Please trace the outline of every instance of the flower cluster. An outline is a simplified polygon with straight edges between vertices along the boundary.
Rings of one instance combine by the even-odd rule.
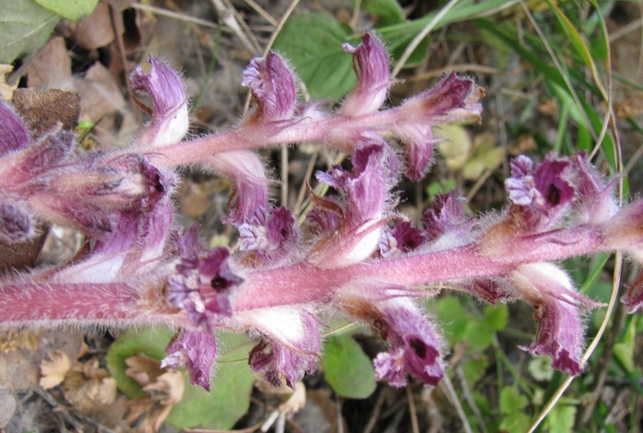
[[[132,88],[152,97],[151,121],[128,148],[85,152],[74,147],[74,134],[60,126],[34,137],[8,103],[0,103],[0,242],[11,245],[30,239],[37,231],[36,220],[76,227],[94,241],[84,254],[65,266],[3,277],[0,283],[0,322],[4,325],[57,322],[115,324],[165,323],[177,329],[162,364],[173,367],[186,366],[191,382],[209,390],[211,372],[217,355],[216,330],[227,329],[248,333],[257,340],[249,355],[249,365],[273,384],[293,386],[307,373],[314,373],[322,348],[319,313],[329,309],[367,324],[390,346],[373,360],[377,377],[395,386],[405,386],[407,375],[433,386],[444,376],[446,347],[436,322],[423,311],[416,299],[437,294],[426,286],[450,286],[492,303],[521,299],[533,306],[540,328],[535,342],[524,350],[553,357],[553,367],[572,374],[582,373],[583,312],[598,305],[578,293],[557,260],[600,251],[622,251],[641,262],[643,200],[620,209],[613,197],[614,181],[606,181],[591,165],[583,153],[565,157],[550,155],[537,164],[524,155],[511,161],[511,176],[505,183],[509,204],[503,212],[478,218],[468,214],[465,200],[455,192],[437,196],[417,227],[397,211],[396,183],[404,175],[415,182],[423,177],[432,163],[436,124],[480,119],[482,89],[470,78],[451,73],[441,77],[432,88],[393,107],[384,107],[391,82],[387,54],[377,35],[367,32],[359,46],[344,45],[347,55],[352,55],[358,80],[337,111],[328,112],[318,103],[298,103],[295,77],[287,63],[275,53],[251,60],[241,82],[251,90],[256,107],[233,128],[216,134],[182,141],[188,129],[188,99],[179,76],[164,62],[152,57],[150,73],[137,69],[131,74]],[[208,249],[199,244],[197,227],[183,233],[173,225],[172,191],[177,179],[177,165],[200,163],[229,178],[235,187],[222,220],[238,229],[239,241],[234,253],[223,247]],[[313,141],[349,153],[351,162],[316,174],[316,179],[333,189],[322,197],[309,188],[312,209],[299,221],[288,208],[270,204],[268,171],[253,149],[281,144]],[[643,278],[637,279],[623,301],[632,312],[643,304]]]

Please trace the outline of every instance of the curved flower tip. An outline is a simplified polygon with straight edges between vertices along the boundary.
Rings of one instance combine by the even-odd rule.
[[[250,353],[249,364],[254,372],[262,371],[266,380],[274,386],[279,387],[284,379],[288,386],[294,389],[296,383],[302,379],[305,374],[311,374],[315,372],[321,346],[316,317],[308,311],[296,309],[291,307],[275,307],[248,312],[239,317],[244,326],[257,330],[265,336]]]
[[[180,142],[187,132],[189,127],[189,122],[187,98],[181,79],[175,71],[156,57],[150,56],[151,69],[149,73],[144,73],[140,65],[129,75],[133,91],[147,93],[151,96],[153,104],[152,120],[142,133],[137,143],[138,147],[161,147]]]
[[[175,268],[176,274],[169,277],[167,299],[170,304],[186,311],[191,322],[212,332],[217,321],[217,316],[232,316],[232,311],[229,297],[230,288],[239,284],[244,280],[234,273],[228,264],[229,251],[221,246],[208,252],[202,249],[194,238],[194,232],[190,231],[181,241],[179,246],[181,259]]]
[[[404,102],[395,112],[398,126],[394,128],[394,132],[405,145],[406,175],[412,180],[417,181],[423,177],[430,165],[433,153],[433,147],[438,141],[433,135],[432,126],[458,121],[479,120],[482,109],[482,105],[477,102],[484,94],[484,90],[480,87],[470,78],[451,73],[442,75],[433,88],[418,95]]]
[[[0,100],[0,157],[1,157],[8,153],[25,148],[29,143],[29,134],[26,127],[20,118],[10,107],[4,100]]]
[[[168,345],[166,349],[167,357],[162,360],[161,364],[161,368],[168,367],[175,369],[181,366],[185,366],[188,371],[190,383],[203,387],[206,391],[210,391],[211,379],[211,371],[214,364],[217,353],[216,339],[212,334],[197,330],[188,330],[184,329],[177,332]]]
[[[230,197],[228,204],[228,214],[222,221],[239,227],[244,223],[248,223],[259,217],[258,213],[265,212],[268,207],[268,181],[262,162],[256,154],[248,150],[240,150],[220,153],[213,156],[210,161],[210,165],[219,172],[232,180],[234,184],[234,190]]]
[[[374,142],[357,149],[352,157],[353,169],[349,172],[344,170],[338,165],[333,167],[326,173],[318,172],[316,175],[319,180],[332,186],[341,192],[344,205],[337,210],[341,213],[340,221],[336,231],[327,234],[315,247],[310,259],[315,265],[326,268],[341,267],[360,262],[370,256],[377,247],[381,229],[387,221],[386,211],[389,197],[389,189],[397,174],[397,159],[391,148],[385,143]],[[335,203],[326,200],[329,211]],[[313,201],[319,204],[325,201],[316,197]]]
[[[255,114],[257,121],[277,121],[290,119],[294,111],[296,100],[296,93],[295,80],[293,74],[282,58],[271,51],[266,58],[259,57],[253,58],[243,72],[242,85],[251,89],[254,99],[259,106]]]
[[[505,184],[510,200],[513,204],[511,217],[518,226],[530,231],[544,230],[556,224],[570,207],[576,193],[572,182],[573,174],[569,158],[557,159],[551,153],[545,160],[532,169],[533,162],[525,156],[520,156],[511,162],[512,177],[506,180]]]
[[[393,287],[381,284],[376,281],[364,280],[352,282],[335,292],[334,301],[337,308],[356,318],[370,323],[374,331],[379,333],[384,340],[388,340],[390,347],[388,353],[381,353],[375,358],[374,363],[377,380],[388,379],[391,385],[399,387],[406,385],[406,373],[427,384],[435,386],[443,376],[442,343],[432,324],[409,297],[413,292],[403,287]]]
[[[353,68],[358,78],[357,86],[346,98],[342,106],[341,113],[353,117],[361,116],[378,111],[385,101],[390,83],[389,76],[389,66],[387,54],[379,38],[371,32],[367,31],[364,36],[362,42],[355,48],[345,42],[343,46],[344,50],[353,55]]]
[[[573,289],[571,281],[564,271],[550,263],[535,263],[519,266],[510,276],[510,280],[513,284],[518,294],[534,306],[536,318],[540,323],[537,340],[530,346],[521,348],[535,354],[551,356],[553,361],[552,366],[561,371],[576,375],[582,372],[581,360],[584,342],[584,331],[579,308],[592,308],[598,305],[580,295]]]

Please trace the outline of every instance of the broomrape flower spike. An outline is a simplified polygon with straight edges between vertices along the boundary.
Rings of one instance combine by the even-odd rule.
[[[373,360],[377,378],[402,387],[411,377],[434,387],[444,375],[446,347],[440,336],[439,325],[422,311],[415,299],[436,295],[425,287],[448,285],[491,303],[522,300],[533,306],[540,327],[534,343],[522,349],[552,357],[554,368],[572,374],[582,374],[583,312],[599,305],[577,293],[568,275],[554,263],[567,258],[599,252],[621,251],[637,262],[643,262],[643,199],[621,209],[612,196],[615,182],[605,180],[581,153],[570,156],[549,155],[539,164],[522,155],[511,161],[511,175],[505,184],[509,204],[500,212],[476,218],[467,211],[466,201],[455,191],[438,196],[417,227],[396,210],[396,185],[402,173],[414,181],[422,178],[430,166],[436,141],[431,128],[442,123],[480,119],[483,90],[470,78],[451,73],[442,76],[432,88],[393,107],[385,107],[390,80],[387,53],[375,33],[367,32],[359,46],[343,46],[352,57],[358,83],[336,112],[325,111],[321,103],[298,103],[294,75],[286,61],[274,53],[251,61],[241,81],[251,89],[256,107],[233,127],[216,134],[182,141],[189,123],[185,89],[178,74],[155,57],[149,74],[137,68],[131,75],[133,88],[152,97],[151,121],[129,147],[82,151],[75,146],[73,133],[57,126],[35,139],[8,103],[0,102],[0,242],[13,245],[36,235],[36,222],[51,222],[81,229],[90,240],[86,254],[58,267],[10,273],[0,278],[0,325],[11,326],[65,324],[113,326],[170,325],[176,330],[162,365],[187,368],[191,382],[208,390],[218,351],[215,333],[221,329],[249,333],[257,342],[249,354],[249,366],[275,386],[285,383],[292,387],[306,374],[314,373],[322,348],[317,313],[330,310],[367,323],[390,345]],[[270,204],[268,171],[253,149],[311,141],[349,153],[351,166],[335,166],[315,176],[337,192],[317,197],[309,186],[312,208],[300,224],[289,209]],[[184,233],[175,227],[171,197],[181,164],[202,164],[230,178],[235,187],[222,220],[239,229],[239,244],[234,253],[225,247],[203,248],[196,226]],[[637,277],[623,300],[631,312],[643,305],[643,277]],[[387,141],[396,136],[403,149]]]

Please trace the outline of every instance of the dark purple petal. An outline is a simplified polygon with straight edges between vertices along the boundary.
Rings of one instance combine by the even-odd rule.
[[[0,157],[4,156],[5,154],[25,148],[29,145],[29,134],[26,127],[18,115],[11,109],[7,103],[2,100],[0,103]]]
[[[229,251],[222,247],[215,248],[208,252],[204,250],[193,242],[192,235],[188,233],[187,240],[181,242],[180,249],[181,259],[175,267],[176,274],[170,277],[168,284],[168,293],[167,298],[169,303],[186,311],[191,321],[198,326],[204,326],[208,331],[212,332],[217,315],[230,316],[232,312],[229,296],[231,287],[238,285],[244,280],[233,272],[229,264]]]
[[[432,324],[422,313],[409,296],[414,292],[404,287],[381,286],[377,281],[363,281],[352,282],[336,292],[334,301],[337,308],[356,318],[369,322],[375,331],[391,344],[388,353],[381,353],[373,360],[377,379],[388,379],[391,385],[400,387],[406,385],[406,374],[410,374],[417,379],[434,387],[443,376],[442,343]]]
[[[378,306],[390,345],[388,353],[379,354],[373,362],[376,369],[376,377],[379,381],[384,378],[390,379],[393,386],[404,386],[406,382],[400,382],[399,372],[391,366],[402,365],[405,372],[426,384],[436,386],[443,376],[443,363],[440,349],[442,345],[431,323],[424,317],[411,300],[399,298],[378,304]]]
[[[377,111],[385,101],[390,83],[388,57],[380,39],[368,30],[364,36],[362,42],[355,48],[346,43],[343,46],[345,50],[353,55],[353,68],[358,78],[357,86],[346,98],[342,107],[341,113],[353,117],[362,116]]]
[[[345,224],[351,227],[358,227],[366,221],[380,218],[386,206],[388,195],[388,191],[397,173],[397,160],[393,152],[386,144],[375,143],[363,146],[357,149],[351,159],[353,166],[351,172],[347,172],[338,165],[331,168],[328,173],[318,172],[316,175],[318,179],[341,191],[344,198],[345,207],[344,214],[346,220]]]
[[[400,252],[406,253],[414,250],[424,243],[426,239],[421,229],[412,226],[410,222],[406,221],[400,221],[391,229],[391,234],[396,241],[396,247]]]
[[[139,139],[138,146],[145,147],[160,147],[180,142],[187,132],[189,125],[187,98],[184,87],[178,74],[166,64],[157,58],[150,56],[151,70],[147,75],[139,66],[129,75],[134,92],[145,92],[151,96],[154,106],[151,124],[146,127]]]
[[[569,158],[557,159],[550,153],[544,161],[536,166],[533,171],[529,171],[529,164],[526,157],[521,157],[512,164],[512,177],[506,180],[505,184],[510,200],[514,205],[512,217],[517,225],[531,231],[543,230],[556,224],[567,210],[571,209],[571,204],[575,197],[575,189],[571,180],[574,174]]]
[[[250,88],[254,99],[258,105],[256,115],[259,121],[277,121],[290,119],[294,111],[296,100],[296,94],[295,81],[292,73],[281,58],[271,51],[266,58],[257,57],[252,59],[243,73],[242,85]]]
[[[190,382],[194,385],[203,387],[206,391],[210,390],[211,381],[210,383],[211,372],[217,353],[216,339],[212,334],[197,330],[190,330],[184,329],[176,333],[166,349],[167,357],[162,360],[161,367],[170,367],[174,369],[181,366],[185,366],[188,371]]]

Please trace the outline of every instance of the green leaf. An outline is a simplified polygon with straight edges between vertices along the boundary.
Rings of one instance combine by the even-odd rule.
[[[167,418],[167,422],[181,429],[185,429],[198,427],[206,429],[227,430],[231,429],[240,417],[248,411],[255,376],[245,360],[237,360],[229,362],[223,361],[217,365],[216,370],[209,393],[200,387],[190,385],[187,372],[183,372],[186,385],[184,395],[180,403],[174,406]],[[233,348],[246,345],[248,338],[244,335],[227,333],[217,335],[218,344],[229,350]]]
[[[458,341],[462,340],[467,330],[467,326],[469,322],[468,314],[465,311],[457,297],[453,296],[443,296],[438,301],[438,321],[442,327],[446,338],[451,346],[454,346]]]
[[[499,426],[499,430],[510,432],[523,432],[528,431],[531,424],[531,418],[527,414],[520,412],[516,412],[505,416]]]
[[[484,310],[485,322],[493,329],[497,331],[504,329],[507,325],[509,314],[507,306],[504,304],[499,304],[495,306],[489,305],[485,306]]]
[[[464,338],[469,344],[470,349],[475,350],[481,350],[491,345],[493,341],[494,330],[487,322],[473,320],[468,322]]]
[[[519,390],[514,387],[509,386],[502,388],[499,401],[499,406],[501,413],[506,414],[510,414],[514,413],[519,412],[523,409],[528,405],[528,398],[525,396],[520,394]],[[517,430],[510,430],[513,431],[519,431]]]
[[[98,0],[34,0],[43,7],[67,19],[74,21],[78,21],[82,18],[92,13],[98,2]]]
[[[470,388],[473,388],[478,381],[484,377],[485,372],[489,365],[489,362],[486,356],[481,354],[475,358],[470,359],[463,361],[462,365],[465,377]]]
[[[549,433],[571,433],[573,430],[576,412],[576,406],[557,404],[549,414],[546,420],[546,426]]]
[[[614,354],[625,370],[629,373],[633,373],[636,367],[634,360],[637,316],[630,316],[628,318],[629,322],[625,333],[620,341],[614,345]]]
[[[336,393],[344,397],[361,399],[369,397],[376,388],[375,373],[370,359],[366,356],[357,342],[348,334],[330,336],[326,343],[323,364],[325,378]]]
[[[583,62],[588,66],[595,68],[594,62],[588,49],[580,34],[574,25],[558,6],[551,0],[546,0],[550,8],[554,13],[565,34],[576,51],[580,56]]]
[[[212,381],[211,392],[207,392],[202,388],[190,384],[187,372],[183,373],[185,384],[184,395],[180,403],[174,406],[166,421],[178,428],[230,429],[243,414],[248,410],[252,388],[255,378],[246,361],[239,362],[220,362],[216,368],[216,374]],[[129,330],[119,337],[110,347],[107,357],[107,365],[111,374],[116,379],[118,388],[130,398],[138,398],[146,395],[135,380],[125,374],[126,367],[125,359],[140,353],[159,360],[165,357],[165,349],[174,331],[162,327],[139,330]],[[221,334],[217,336],[218,345],[231,351],[244,346],[248,341],[247,336],[236,334]]]
[[[128,368],[124,360],[139,353],[158,360],[166,356],[165,349],[174,332],[168,328],[162,327],[156,328],[130,329],[124,333],[111,345],[106,358],[107,366],[111,374],[116,380],[118,388],[129,398],[139,398],[146,395],[141,389],[138,383],[132,378],[126,375],[124,371]]]
[[[552,359],[547,356],[537,356],[530,361],[528,365],[528,369],[534,379],[541,381],[547,381],[553,379],[554,371],[551,366],[552,364]]]
[[[375,17],[375,28],[401,23],[404,22],[405,16],[403,11],[399,4],[396,0],[364,0],[361,4],[363,9]]]
[[[60,19],[60,17],[52,12],[43,8],[32,0],[0,0],[0,8],[2,12],[0,18],[0,63],[11,64],[14,60],[22,55],[34,52],[44,45]]]
[[[309,93],[313,99],[333,98],[338,99],[343,96],[354,87],[356,80],[352,67],[352,56],[343,50],[342,44],[349,39],[349,31],[340,25],[331,15],[324,13],[306,13],[292,16],[286,23],[274,43],[274,48],[285,56],[295,68],[296,73],[306,85]]]

